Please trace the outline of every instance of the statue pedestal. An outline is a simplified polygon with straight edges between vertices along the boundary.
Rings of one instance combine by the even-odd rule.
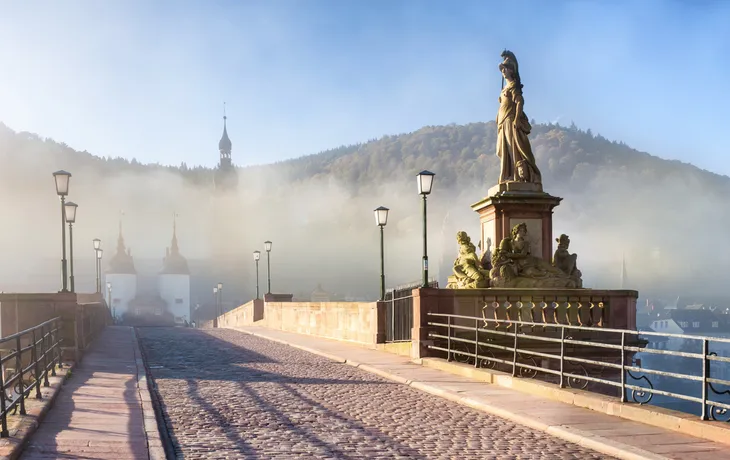
[[[532,254],[547,261],[552,260],[552,211],[561,202],[562,198],[552,196],[547,193],[543,192],[541,184],[521,183],[504,183],[491,188],[487,197],[472,205],[472,209],[480,215],[481,240],[484,248],[488,237],[492,241],[492,250],[496,249],[503,238],[509,237],[512,227],[522,222],[526,223],[531,244]]]

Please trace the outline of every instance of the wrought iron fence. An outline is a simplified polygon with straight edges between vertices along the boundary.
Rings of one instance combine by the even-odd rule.
[[[0,338],[0,363],[2,371],[0,375],[0,418],[1,427],[0,437],[8,437],[9,433],[7,421],[7,417],[11,412],[15,414],[18,410],[21,415],[26,415],[25,401],[35,389],[35,399],[41,399],[41,385],[48,387],[49,370],[52,376],[56,375],[56,365],[61,366],[61,318],[57,317],[33,327],[6,337]]]
[[[412,283],[399,286],[386,292],[385,301],[387,301],[386,310],[386,342],[394,342],[409,341],[412,339],[413,317],[413,299],[412,290],[421,286],[421,283]],[[432,279],[429,283],[429,287],[438,288],[438,282]]]
[[[730,368],[730,353],[730,339],[558,324],[550,324],[438,313],[428,313],[429,336],[435,342],[427,348],[447,354],[445,359],[471,363],[476,367],[498,368],[524,378],[534,378],[540,375],[560,386],[599,391],[606,388],[618,391],[620,400],[626,402],[630,393],[632,402],[647,404],[657,395],[700,404],[700,418],[730,422],[730,373],[724,372],[721,379],[713,375]],[[680,351],[648,347],[648,339],[680,339],[696,345],[700,352]],[[679,371],[675,372],[642,366],[642,360],[636,354],[671,357]],[[652,382],[654,378],[669,379],[686,383],[681,390],[668,391],[656,388]],[[692,373],[692,364],[699,365],[698,372]],[[720,401],[721,396],[727,396],[727,402]]]

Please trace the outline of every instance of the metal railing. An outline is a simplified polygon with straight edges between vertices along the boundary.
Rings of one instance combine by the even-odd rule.
[[[730,396],[730,377],[714,378],[710,370],[721,371],[730,368],[730,357],[717,354],[723,346],[730,356],[730,339],[640,331],[504,320],[439,313],[428,313],[429,337],[435,340],[429,349],[446,353],[446,359],[473,363],[474,367],[499,368],[520,377],[533,378],[541,375],[563,388],[567,385],[573,388],[585,389],[590,385],[617,390],[621,401],[626,402],[629,391],[633,402],[646,405],[656,395],[701,404],[700,415],[702,420],[712,419],[730,422],[730,403],[718,400],[721,395]],[[637,353],[674,358],[690,362],[678,362],[682,372],[673,372],[641,366],[641,360],[635,358]],[[648,338],[682,339],[698,345],[700,352],[679,351],[646,347]],[[685,382],[685,391],[679,392],[656,389],[649,376]],[[698,375],[691,374],[692,363],[699,364]]]
[[[49,386],[49,370],[52,376],[56,376],[56,365],[61,366],[61,318],[57,317],[33,327],[6,337],[0,338],[0,348],[11,347],[13,348],[0,351],[0,363],[2,370],[0,374],[0,420],[1,426],[0,437],[9,437],[7,417],[11,412],[15,414],[18,410],[21,415],[26,415],[25,401],[35,389],[35,399],[42,399],[41,384],[45,387]]]
[[[391,289],[386,292],[385,301],[388,302],[386,306],[386,320],[385,339],[386,343],[409,341],[412,339],[413,318],[413,299],[412,290],[420,287],[421,283],[410,283]],[[432,279],[429,283],[429,287],[438,288],[438,282]]]

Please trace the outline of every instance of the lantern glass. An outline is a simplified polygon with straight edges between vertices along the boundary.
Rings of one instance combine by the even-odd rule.
[[[272,242],[270,241],[265,241],[264,243],[266,252],[270,252],[272,248]]]
[[[418,193],[422,195],[426,195],[430,194],[432,189],[433,181],[435,174],[429,171],[425,170],[417,174],[418,189]]]
[[[56,189],[58,196],[67,196],[69,189],[69,181],[72,174],[66,171],[60,170],[53,173]]]
[[[66,222],[71,224],[75,223],[76,216],[76,212],[78,205],[74,203],[69,201],[70,202],[65,203],[65,212]]]
[[[103,249],[97,249],[96,252],[97,259],[102,259]]]
[[[256,261],[260,260],[260,255],[261,255],[260,251],[254,251],[253,254],[254,260]]]
[[[97,238],[96,237],[93,241],[93,245],[95,250],[99,250],[100,248],[100,246],[101,240]]]
[[[217,284],[217,288],[219,291],[222,290],[223,286],[223,283],[220,282]]]
[[[374,210],[374,212],[376,221],[376,225],[381,226],[385,226],[387,223],[389,209],[385,207],[381,206]]]

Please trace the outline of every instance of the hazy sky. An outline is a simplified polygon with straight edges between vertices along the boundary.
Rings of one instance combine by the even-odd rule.
[[[730,1],[687,0],[579,1],[335,0],[188,1],[178,0],[25,0],[0,4],[0,120],[15,130],[32,131],[101,156],[121,156],[147,162],[214,165],[217,161],[223,101],[227,102],[234,162],[241,165],[271,162],[435,124],[464,123],[495,119],[500,82],[499,55],[505,46],[517,55],[525,89],[527,115],[537,120],[576,124],[659,156],[680,159],[723,174],[730,174],[726,134],[730,120]]]

